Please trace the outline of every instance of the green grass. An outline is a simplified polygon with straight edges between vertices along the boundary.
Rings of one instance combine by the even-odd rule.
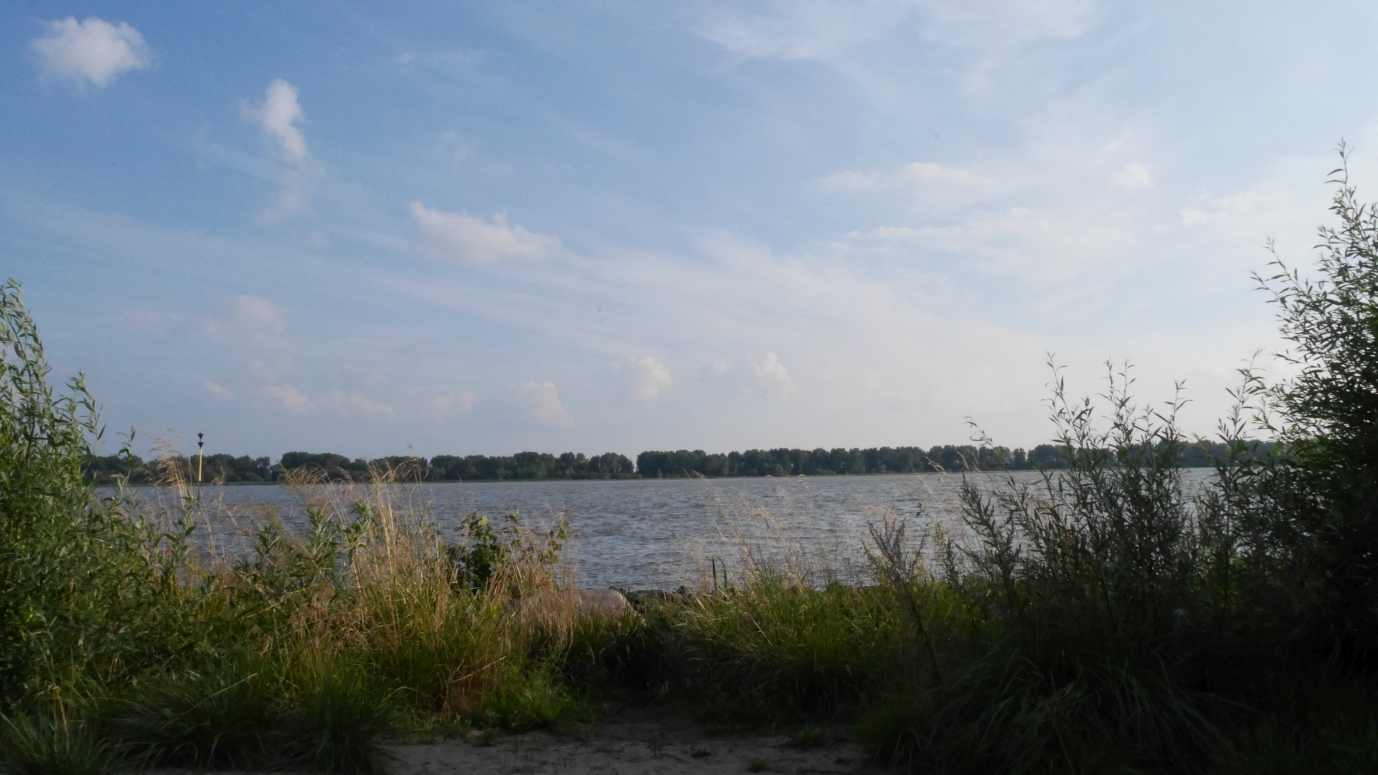
[[[286,711],[282,686],[276,681],[271,664],[242,652],[226,656],[223,662],[200,671],[151,675],[126,691],[126,696],[108,699],[95,712],[111,739],[115,739],[126,757],[152,765],[196,769],[247,769],[273,760],[281,745]]]
[[[47,714],[37,714],[17,717],[0,717],[0,771],[17,775],[103,775],[110,771],[113,757],[108,743],[99,740],[82,725],[69,723],[64,717]]]

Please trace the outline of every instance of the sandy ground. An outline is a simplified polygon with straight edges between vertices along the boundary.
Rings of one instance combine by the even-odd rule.
[[[696,773],[772,772],[790,775],[880,773],[884,770],[869,762],[856,744],[834,739],[819,747],[804,749],[791,746],[786,735],[705,735],[702,729],[691,722],[646,709],[627,708],[614,713],[584,734],[554,734],[542,732],[500,737],[490,741],[472,734],[468,739],[425,744],[398,745],[392,748],[398,759],[389,770],[396,775],[494,774],[631,775],[672,775]]]
[[[888,771],[869,761],[857,745],[843,739],[835,732],[821,732],[822,744],[804,749],[791,744],[790,737],[782,734],[706,734],[701,726],[660,709],[628,707],[611,711],[601,723],[560,733],[540,732],[489,737],[475,731],[462,738],[426,743],[393,744],[387,747],[394,757],[387,767],[389,775],[693,775],[697,773],[777,773],[781,775],[882,775]],[[150,770],[143,775],[253,775],[249,773],[199,773],[178,769]],[[311,771],[303,766],[285,771],[305,775]]]

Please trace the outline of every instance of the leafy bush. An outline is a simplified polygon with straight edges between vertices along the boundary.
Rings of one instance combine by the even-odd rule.
[[[81,477],[81,463],[100,434],[95,405],[80,375],[69,382],[67,394],[54,393],[37,328],[24,308],[19,286],[12,280],[0,288],[0,704],[15,707],[38,697],[48,697],[79,674],[113,682],[193,648],[200,638],[180,609],[181,588],[177,578],[187,547],[188,532],[177,527],[162,533],[143,520],[127,517],[119,499],[99,500]]]
[[[1281,332],[1294,348],[1283,355],[1300,369],[1296,377],[1267,389],[1267,396],[1279,419],[1277,430],[1289,453],[1269,470],[1261,494],[1277,512],[1271,520],[1278,549],[1321,588],[1321,626],[1340,637],[1342,652],[1359,657],[1378,648],[1378,209],[1360,201],[1349,180],[1347,150],[1340,146],[1342,165],[1331,176],[1338,189],[1331,207],[1340,225],[1320,229],[1321,253],[1313,281],[1276,258],[1274,275],[1260,281],[1278,307]]]

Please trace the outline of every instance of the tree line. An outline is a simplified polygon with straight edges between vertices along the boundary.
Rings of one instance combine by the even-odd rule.
[[[644,451],[633,460],[614,451],[602,454],[521,452],[508,456],[466,455],[438,455],[429,459],[413,456],[353,458],[334,453],[287,452],[275,463],[268,457],[235,456],[221,453],[203,457],[170,456],[147,461],[133,454],[88,457],[83,468],[89,481],[110,485],[122,476],[133,485],[179,480],[222,483],[237,484],[284,482],[289,476],[309,473],[334,481],[366,481],[385,474],[402,481],[519,481],[706,477],[810,476],[1007,470],[1060,469],[1067,465],[1058,446],[1043,443],[1030,449],[966,445],[911,447],[747,450],[743,452],[709,453],[702,450]],[[1182,467],[1203,467],[1225,457],[1226,451],[1220,443],[1203,441],[1182,453]]]

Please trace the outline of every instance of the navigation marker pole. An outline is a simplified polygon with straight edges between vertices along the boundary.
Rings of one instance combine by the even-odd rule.
[[[204,458],[204,432],[198,432],[198,447],[199,451],[198,462],[198,471],[197,482],[199,486],[202,481]]]

